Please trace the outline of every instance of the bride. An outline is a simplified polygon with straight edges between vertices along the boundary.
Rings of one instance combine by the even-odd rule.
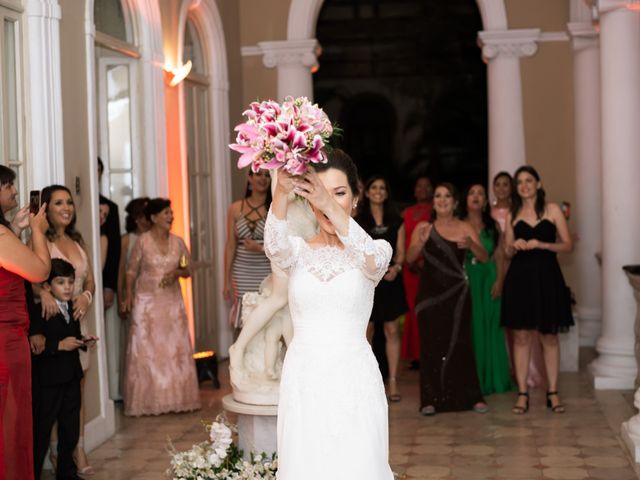
[[[279,172],[271,209],[265,227],[265,252],[274,263],[289,274],[289,302],[294,332],[283,366],[278,413],[278,480],[344,480],[358,478],[370,480],[393,480],[393,475],[388,463],[388,409],[381,375],[365,334],[371,310],[375,286],[387,270],[392,250],[386,241],[372,239],[349,217],[357,197],[357,169],[347,153],[337,149],[328,154],[328,163],[317,165],[302,176],[292,177],[283,170]],[[287,196],[292,191],[309,202],[320,227],[319,233],[307,240],[287,235]]]

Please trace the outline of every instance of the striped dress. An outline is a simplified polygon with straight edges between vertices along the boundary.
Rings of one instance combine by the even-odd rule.
[[[243,239],[253,239],[262,244],[264,235],[265,218],[260,217],[257,221],[247,219],[247,215],[242,215],[235,222],[235,232],[237,243],[236,251],[232,266],[231,276],[236,297],[232,311],[232,320],[235,327],[240,328],[242,298],[245,293],[258,291],[261,283],[271,272],[270,262],[264,253],[251,251],[244,246]]]

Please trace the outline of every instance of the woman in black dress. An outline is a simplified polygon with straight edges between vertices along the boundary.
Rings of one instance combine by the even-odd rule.
[[[383,239],[389,242],[393,249],[393,254],[389,268],[387,272],[376,288],[372,312],[367,330],[367,338],[373,343],[374,327],[383,325],[385,339],[385,348],[389,372],[388,385],[388,401],[396,402],[401,400],[396,379],[400,355],[399,317],[408,311],[403,283],[400,274],[405,255],[405,232],[402,217],[394,208],[390,198],[390,192],[386,179],[380,176],[374,176],[367,181],[364,188],[364,194],[356,220],[367,232],[374,239]]]
[[[512,259],[504,282],[502,302],[502,325],[514,331],[514,367],[519,391],[517,401],[513,409],[514,414],[525,414],[528,409],[527,375],[533,331],[539,331],[547,374],[547,406],[555,413],[565,412],[557,391],[560,352],[557,332],[565,331],[574,324],[570,304],[570,296],[557,260],[557,253],[571,253],[573,246],[565,218],[558,204],[546,203],[538,172],[531,165],[518,168],[514,176],[516,191],[512,204],[511,212],[507,217],[505,235],[506,255]]]
[[[469,249],[480,262],[488,261],[488,254],[480,242],[478,234],[471,225],[456,218],[454,212],[457,204],[455,187],[448,183],[441,183],[435,190],[433,210],[436,214],[434,223],[420,222],[413,231],[406,262],[413,263],[422,256],[424,263],[420,269],[420,280],[416,302],[416,310],[421,342],[420,376],[421,410],[422,415],[432,415],[436,412],[474,410],[484,414],[488,409],[482,397],[476,367],[471,335],[471,300],[464,265],[465,253]]]

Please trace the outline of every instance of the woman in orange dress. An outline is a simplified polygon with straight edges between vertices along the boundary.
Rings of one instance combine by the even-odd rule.
[[[418,291],[419,274],[414,265],[407,264],[402,272],[406,297],[409,309],[405,315],[401,351],[401,357],[409,361],[411,368],[417,368],[420,356],[420,339],[415,308],[415,302]],[[422,176],[417,179],[414,188],[415,204],[405,209],[403,216],[405,231],[405,251],[408,249],[412,233],[418,223],[429,221],[431,217],[433,194],[432,183],[428,177]]]

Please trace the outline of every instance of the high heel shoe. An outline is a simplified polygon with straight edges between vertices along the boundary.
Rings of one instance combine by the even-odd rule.
[[[435,415],[436,411],[434,406],[432,405],[427,405],[420,410],[421,415],[426,416],[431,416]]]
[[[49,454],[49,460],[51,464],[53,471],[55,472],[57,468],[57,443],[55,444],[51,443],[50,445]]]
[[[524,407],[517,405],[516,405],[512,408],[512,412],[517,415],[522,415],[528,412],[529,408],[529,393],[527,392],[518,392],[518,397],[522,396],[526,397],[526,402]]]
[[[77,466],[77,474],[84,476],[90,476],[95,474],[95,470],[93,466],[88,463],[88,459],[85,452],[83,447],[77,447],[74,453],[74,460]],[[79,465],[81,464],[80,460],[86,465],[82,467]]]
[[[556,391],[551,391],[546,393],[547,401],[547,408],[551,410],[554,413],[559,413],[557,414],[565,413],[565,406],[561,403],[559,403],[554,406],[550,398],[552,396],[558,396],[558,392]]]
[[[397,389],[397,385],[396,378],[394,377],[390,377],[389,380],[389,390],[395,393],[393,393],[387,394],[387,398],[389,402],[399,402],[402,398],[400,394],[398,393]],[[391,387],[393,384],[393,388]]]

